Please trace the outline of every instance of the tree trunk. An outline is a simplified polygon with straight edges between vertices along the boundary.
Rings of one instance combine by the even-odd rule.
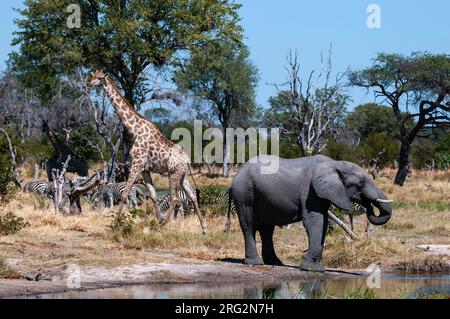
[[[78,195],[74,196],[69,196],[70,208],[70,214],[81,214],[82,211],[80,201],[80,196]]]
[[[33,180],[35,180],[35,181],[39,179],[40,173],[40,166],[37,164],[35,164],[34,176]]]
[[[230,146],[225,132],[224,137],[224,153],[223,164],[223,172],[222,176],[224,177],[228,177],[229,175],[229,164]],[[223,131],[226,132],[226,130]]]
[[[398,169],[394,182],[395,185],[403,186],[409,171],[409,158],[410,154],[411,142],[402,139],[401,144],[399,157],[398,164]]]

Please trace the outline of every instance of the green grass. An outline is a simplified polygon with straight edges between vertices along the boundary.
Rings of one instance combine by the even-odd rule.
[[[425,293],[421,294],[417,296],[417,299],[450,299],[450,294],[436,291],[437,292]]]
[[[344,296],[344,299],[376,299],[376,296],[375,289],[365,288],[366,289],[360,288],[356,288],[346,292]]]

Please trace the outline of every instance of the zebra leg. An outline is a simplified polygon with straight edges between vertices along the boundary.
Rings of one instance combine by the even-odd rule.
[[[349,215],[349,219],[351,227],[352,232],[354,230],[353,221],[353,215],[350,211]]]
[[[129,176],[122,194],[121,195],[121,200],[118,212],[118,214],[120,214],[127,199],[130,191],[135,181],[139,175],[142,171],[142,165],[137,165],[133,163],[132,164]]]
[[[158,201],[156,193],[151,176],[150,171],[146,170],[144,170],[143,175],[144,181],[147,188],[149,192],[150,198],[152,200],[154,207],[157,219],[162,220],[163,220],[160,211],[158,204]]]
[[[114,198],[113,191],[112,189],[108,189],[106,192],[106,201],[107,201],[106,205],[110,208],[112,208],[114,205]]]
[[[201,226],[203,235],[207,233],[207,228],[206,224],[204,220],[198,204],[197,197],[188,180],[187,176],[186,174],[183,178],[182,185],[183,189],[193,204],[194,205],[194,209],[199,219]]]
[[[185,217],[186,215],[185,216],[184,205],[184,201],[180,196],[180,202],[178,206],[179,208],[177,213],[180,212],[178,213],[182,216],[180,217]]]
[[[132,207],[130,208],[135,209],[137,206],[136,188],[136,187],[137,186],[133,186],[130,191],[129,195],[127,199],[129,207]]]

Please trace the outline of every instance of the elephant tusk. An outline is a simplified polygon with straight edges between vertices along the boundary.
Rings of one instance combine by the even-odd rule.
[[[377,202],[384,203],[388,203],[393,202],[393,200],[385,199],[376,199]]]

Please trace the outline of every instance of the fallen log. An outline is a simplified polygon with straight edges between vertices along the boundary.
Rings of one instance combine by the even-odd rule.
[[[358,238],[356,234],[343,222],[338,218],[330,211],[328,211],[328,213],[329,217],[345,231],[353,240],[358,240]]]

